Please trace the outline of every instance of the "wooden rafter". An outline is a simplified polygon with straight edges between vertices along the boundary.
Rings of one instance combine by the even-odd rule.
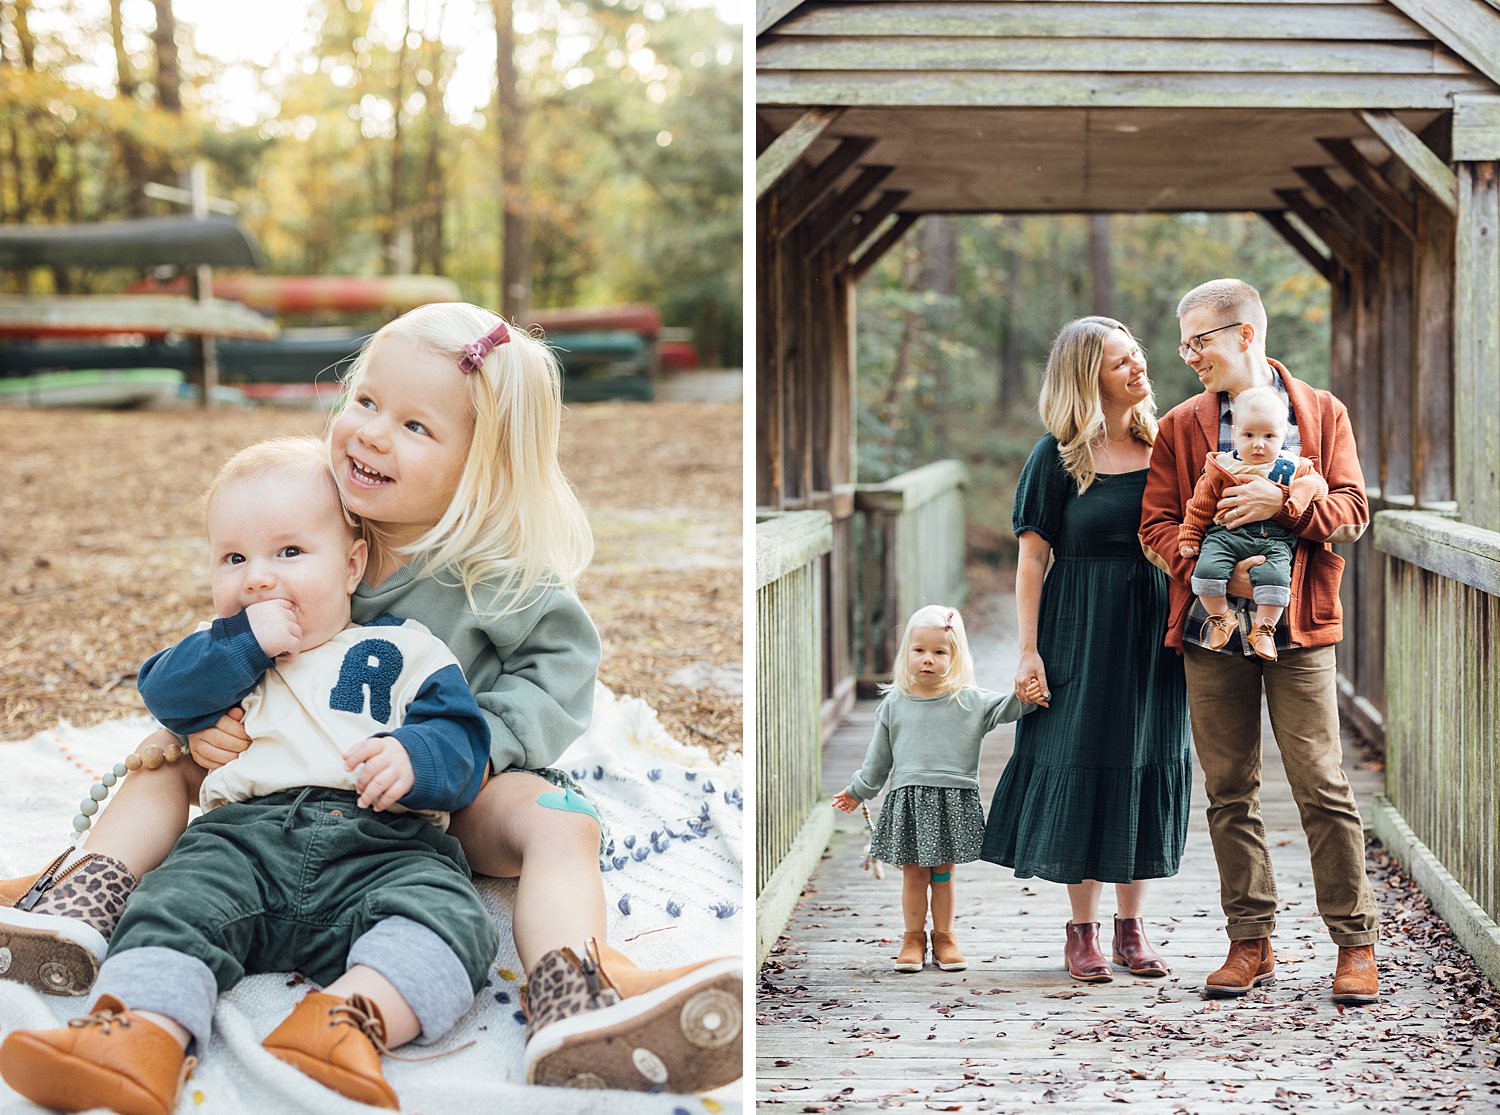
[[[910,229],[920,218],[920,214],[900,213],[886,230],[860,257],[849,264],[848,271],[852,281],[857,284],[868,272]]]
[[[1415,209],[1411,202],[1391,185],[1348,139],[1318,139],[1318,143],[1338,162],[1388,218],[1409,238],[1416,240],[1416,224]]]
[[[1308,228],[1326,244],[1334,256],[1343,265],[1351,269],[1359,265],[1364,254],[1358,243],[1333,215],[1316,207],[1298,190],[1276,190],[1276,195]]]
[[[1288,220],[1282,211],[1264,210],[1258,214],[1278,232],[1287,243],[1316,271],[1331,284],[1335,282],[1341,265],[1335,260],[1323,253],[1294,226]]]
[[[865,168],[848,188],[823,206],[810,222],[815,226],[812,241],[808,249],[810,255],[819,251],[841,233],[854,218],[859,207],[892,171],[891,167],[876,166]]]
[[[1342,219],[1359,238],[1367,250],[1378,254],[1382,249],[1382,232],[1379,219],[1361,206],[1354,196],[1347,192],[1335,182],[1323,167],[1295,167],[1294,171],[1322,201],[1325,206]]]
[[[1500,21],[1496,20],[1494,9],[1481,0],[1389,0],[1394,6],[1495,83],[1500,84]]]
[[[790,191],[781,208],[782,229],[788,231],[802,221],[832,190],[840,177],[874,146],[875,140],[866,138],[844,138],[833,152],[813,169],[810,175]]]
[[[877,201],[866,211],[860,214],[858,223],[846,228],[834,242],[831,248],[836,269],[845,266],[859,247],[872,238],[884,221],[900,207],[910,196],[909,191],[885,191]]]
[[[756,0],[756,36],[762,35],[796,8],[802,0]]]
[[[1418,183],[1455,216],[1458,211],[1458,186],[1455,174],[1435,153],[1390,112],[1361,110],[1357,115],[1381,140],[1410,172]]]
[[[809,148],[841,114],[843,109],[810,108],[789,128],[774,140],[756,160],[757,201],[798,162]]]

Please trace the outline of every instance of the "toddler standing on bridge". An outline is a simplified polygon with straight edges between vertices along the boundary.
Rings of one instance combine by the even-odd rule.
[[[888,778],[891,782],[870,850],[873,857],[903,868],[904,938],[894,969],[901,972],[921,972],[926,958],[929,891],[933,927],[931,944],[934,960],[942,971],[962,971],[968,964],[953,935],[955,864],[978,860],[985,824],[978,791],[979,759],[984,736],[999,724],[1014,721],[1047,699],[1037,682],[1028,704],[1009,694],[975,688],[972,659],[962,618],[955,609],[935,604],[917,610],[907,622],[896,656],[893,680],[876,712],[876,730],[861,768],[832,804],[847,813],[878,795]]]

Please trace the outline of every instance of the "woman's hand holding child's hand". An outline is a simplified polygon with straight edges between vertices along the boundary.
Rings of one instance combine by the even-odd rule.
[[[345,769],[351,771],[363,763],[356,780],[359,795],[358,806],[381,811],[395,804],[411,790],[414,784],[414,773],[408,752],[395,736],[377,736],[366,739],[349,750],[345,755]]]
[[[190,753],[195,762],[207,770],[213,770],[235,759],[250,745],[251,740],[243,726],[244,710],[235,705],[213,726],[189,736]]]
[[[1182,543],[1179,547],[1180,556],[1185,558],[1194,557],[1198,555],[1200,551],[1199,547],[1191,543]]]
[[[1040,656],[1036,651],[1022,652],[1014,683],[1014,694],[1020,700],[1046,708],[1050,707],[1050,689],[1047,683],[1044,665]]]
[[[847,813],[853,813],[860,804],[859,800],[847,791],[841,791],[833,797],[832,806]]]
[[[251,630],[264,653],[270,658],[275,659],[284,656],[290,660],[300,648],[302,634],[295,607],[291,602],[280,599],[269,599],[252,604],[245,609]]]

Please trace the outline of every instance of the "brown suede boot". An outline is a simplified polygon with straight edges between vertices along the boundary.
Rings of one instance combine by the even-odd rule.
[[[952,932],[933,930],[931,936],[933,958],[942,971],[961,971],[967,968],[966,958],[957,945]]]
[[[1070,922],[1066,924],[1065,965],[1072,978],[1085,982],[1104,983],[1113,981],[1112,971],[1099,949],[1099,922],[1075,923]]]
[[[742,1073],[742,961],[726,957],[665,971],[642,970],[617,951],[590,938],[583,960],[566,947],[547,954],[531,969],[520,1001],[528,1020],[525,1059],[527,1082],[555,1086],[691,1093],[710,1090],[736,1080]]]
[[[1112,956],[1114,963],[1127,967],[1132,975],[1158,977],[1167,975],[1170,969],[1152,947],[1144,931],[1143,918],[1122,919],[1116,915],[1114,922]]]
[[[1269,938],[1253,938],[1246,940],[1231,941],[1227,959],[1221,968],[1209,975],[1205,983],[1204,992],[1209,998],[1237,997],[1248,993],[1253,987],[1272,982],[1275,968],[1274,953]]]
[[[894,971],[910,973],[923,971],[927,948],[926,930],[904,933],[901,947],[894,964]]]
[[[261,1044],[269,1053],[326,1087],[355,1101],[382,1108],[399,1109],[399,1098],[383,1076],[380,1053],[385,1052],[383,1020],[376,1003],[359,994],[346,999],[322,992],[310,992]]]
[[[92,985],[112,934],[136,881],[121,861],[89,852],[66,869],[58,870],[69,854],[66,850],[42,871],[23,878],[0,881],[0,979],[23,982],[46,994],[84,995]]]
[[[1338,948],[1338,957],[1333,985],[1333,1001],[1337,1003],[1356,1005],[1376,1002],[1379,998],[1378,974],[1372,945],[1342,946]]]
[[[0,1046],[0,1074],[13,1090],[38,1104],[60,1111],[75,1112],[101,1107],[128,1115],[168,1115],[175,1107],[182,1084],[196,1063],[163,1028],[126,1009],[120,1001],[108,995],[100,997],[89,1016],[71,1021],[67,1027],[42,1031],[14,1031]]]

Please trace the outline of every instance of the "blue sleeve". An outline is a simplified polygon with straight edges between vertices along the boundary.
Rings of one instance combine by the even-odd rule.
[[[138,673],[138,688],[150,713],[166,727],[182,736],[212,726],[227,710],[240,702],[254,689],[274,663],[262,650],[243,611],[232,617],[215,620],[208,629],[196,632],[147,660]]]
[[[399,802],[409,809],[457,810],[471,803],[481,787],[490,757],[489,729],[458,665],[449,665],[428,676],[407,709],[401,726],[386,734],[397,737],[409,754],[415,777],[413,788]]]
[[[860,770],[852,777],[848,792],[863,803],[877,796],[889,777],[893,764],[893,754],[889,728],[887,721],[890,698],[886,697],[877,710],[875,731]]]
[[[988,733],[1000,724],[1015,721],[1039,706],[1021,701],[1012,694],[1000,692],[991,692],[986,694],[986,702],[984,724],[984,732]]]

